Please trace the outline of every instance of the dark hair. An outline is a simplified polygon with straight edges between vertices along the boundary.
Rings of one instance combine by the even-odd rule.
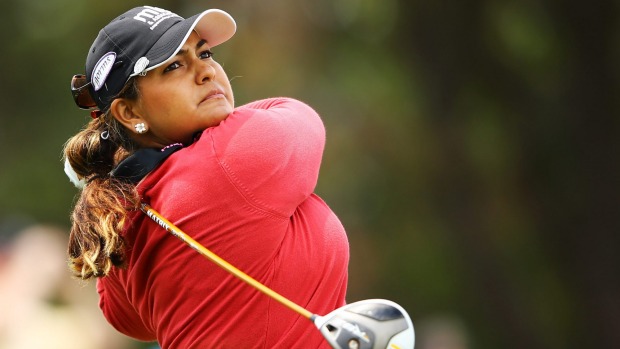
[[[113,266],[122,267],[125,263],[125,243],[121,233],[126,226],[128,212],[138,209],[140,201],[135,185],[110,176],[110,173],[118,163],[135,151],[138,147],[122,124],[116,120],[109,111],[92,120],[79,132],[68,140],[64,147],[64,155],[78,176],[85,179],[87,183],[78,195],[71,217],[72,224],[68,248],[69,266],[75,276],[85,279],[106,276]],[[136,79],[131,78],[116,98],[136,100],[140,97]]]

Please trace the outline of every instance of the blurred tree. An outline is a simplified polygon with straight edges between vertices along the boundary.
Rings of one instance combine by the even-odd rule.
[[[618,89],[618,3],[610,1],[585,6],[579,2],[487,1],[403,3],[398,42],[410,41],[413,49],[402,52],[421,65],[429,92],[428,114],[434,136],[439,139],[440,157],[430,199],[459,247],[457,251],[468,285],[461,285],[465,313],[476,316],[468,319],[483,347],[545,348],[550,347],[615,347],[619,345],[620,281],[616,272],[620,266],[618,228],[619,169],[614,160],[618,157],[618,103],[613,95]]]

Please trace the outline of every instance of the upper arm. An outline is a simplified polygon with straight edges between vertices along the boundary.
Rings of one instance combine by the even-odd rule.
[[[313,192],[316,185],[325,141],[325,132],[323,124],[317,113],[307,105],[295,100],[282,98],[259,101],[237,109],[221,130],[225,135],[220,134],[220,139],[225,141],[219,141],[217,133],[213,133],[215,151],[223,169],[243,192],[255,203],[285,216],[289,216],[299,204]]]
[[[139,315],[129,301],[126,295],[117,283],[113,281],[111,276],[107,276],[97,280],[97,291],[99,294],[99,306],[102,311],[105,318],[116,330],[126,335],[139,340],[150,341],[155,340],[155,335],[147,329]]]

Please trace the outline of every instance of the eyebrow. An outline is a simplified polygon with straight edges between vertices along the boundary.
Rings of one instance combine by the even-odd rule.
[[[202,39],[198,41],[195,47],[195,50],[199,50],[200,48],[206,44],[207,44],[207,40],[203,39]],[[181,56],[187,54],[188,50],[183,48],[179,50],[175,56]]]

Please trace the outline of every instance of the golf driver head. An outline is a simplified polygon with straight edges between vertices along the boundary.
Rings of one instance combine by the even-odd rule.
[[[318,316],[313,320],[316,326],[334,349],[413,349],[415,338],[413,324],[407,312],[399,305],[391,301],[382,299],[370,299],[349,304],[335,310],[324,316]]]

